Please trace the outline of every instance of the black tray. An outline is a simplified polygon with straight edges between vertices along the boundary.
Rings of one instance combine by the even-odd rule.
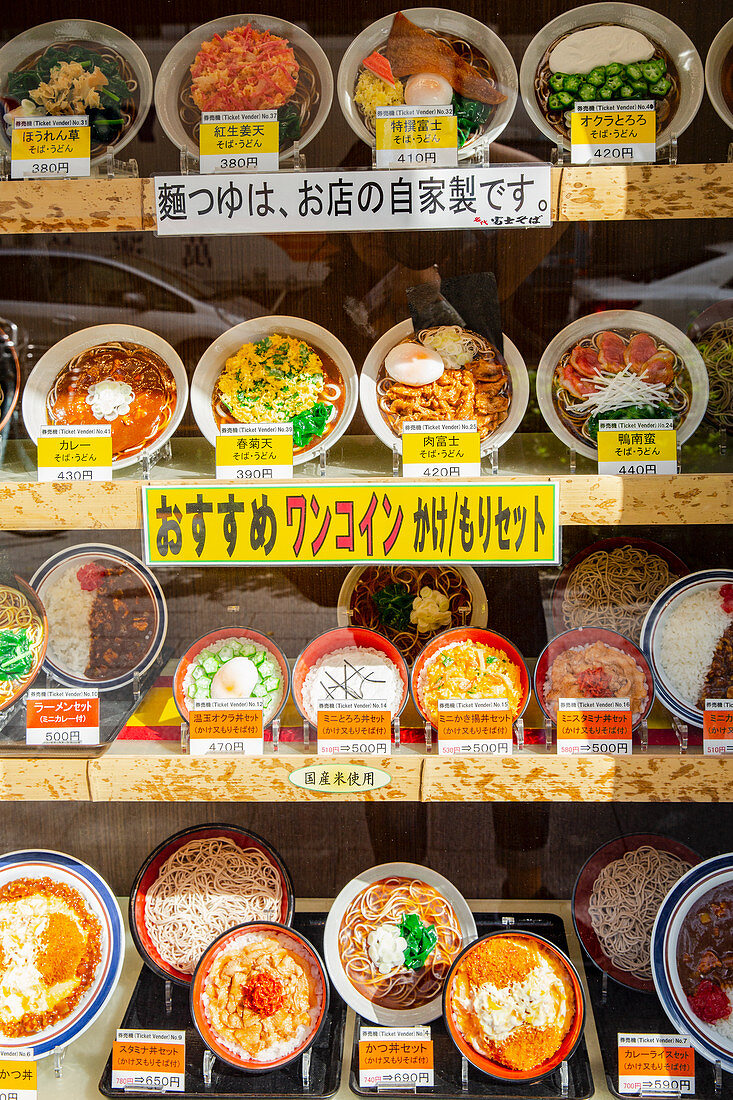
[[[144,965],[120,1025],[120,1029],[133,1030],[141,1029],[186,1030],[186,1054],[185,1091],[169,1094],[174,1097],[193,1098],[204,1096],[226,1100],[248,1096],[299,1099],[303,1097],[326,1098],[335,1095],[340,1085],[346,1011],[346,1005],[332,989],[326,1021],[315,1044],[311,1047],[310,1084],[306,1091],[303,1086],[300,1058],[286,1067],[269,1073],[257,1074],[239,1073],[217,1060],[214,1064],[210,1089],[205,1086],[203,1078],[203,1055],[206,1048],[191,1019],[188,988],[172,984],[172,1011],[168,1015],[165,1010],[165,982]],[[292,925],[307,938],[322,956],[326,913],[295,913]],[[151,1092],[132,1092],[111,1088],[111,1053],[99,1084],[100,1093],[108,1097],[151,1097]]]
[[[621,985],[611,978],[607,979],[606,1000],[603,999],[603,973],[594,963],[586,961],[585,967],[590,998],[600,1046],[607,1086],[613,1096],[619,1097],[618,1086],[618,1033],[675,1034],[676,1030],[666,1015],[656,994],[635,991]],[[694,1096],[700,1100],[720,1100],[721,1096],[733,1097],[733,1075],[723,1072],[722,1077],[722,1092],[715,1092],[715,1067],[695,1051],[695,1071],[696,1089]]]
[[[25,701],[22,697],[8,713],[7,719],[0,730],[0,751],[15,750],[45,755],[80,756],[98,755],[105,747],[113,742],[139,707],[173,652],[172,646],[164,646],[157,658],[140,678],[137,698],[132,684],[114,691],[103,691],[99,692],[100,712],[100,746],[68,745],[26,746],[26,712]],[[48,681],[42,672],[31,686],[35,688],[67,688],[55,680]]]
[[[531,1098],[535,1100],[554,1100],[563,1096],[559,1069],[535,1084],[511,1083],[489,1077],[468,1064],[468,1088],[464,1091],[462,1083],[462,1058],[440,1018],[430,1025],[434,1048],[434,1087],[417,1090],[419,1096],[472,1100],[472,1098]],[[512,930],[532,932],[545,938],[567,953],[568,945],[562,918],[551,914],[518,914],[474,913],[478,936],[494,931]],[[567,1097],[571,1100],[585,1100],[593,1095],[594,1087],[585,1039],[583,1037],[567,1064],[569,1073]],[[373,1023],[356,1016],[350,1076],[350,1090],[359,1096],[375,1096],[378,1089],[359,1087],[358,1043],[361,1026],[374,1027]],[[379,1091],[379,1096],[405,1097],[405,1090],[388,1090],[383,1087]],[[510,918],[514,921],[509,927],[506,922]]]

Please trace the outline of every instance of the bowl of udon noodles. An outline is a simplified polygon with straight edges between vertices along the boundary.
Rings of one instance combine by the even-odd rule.
[[[445,628],[467,625],[481,627],[486,625],[488,614],[486,593],[474,569],[464,566],[412,566],[408,565],[376,566],[366,565],[352,568],[344,580],[338,597],[337,620],[339,626],[360,626],[380,632],[394,644],[409,664],[413,662],[422,646]]]
[[[433,103],[451,104],[458,119],[458,160],[467,159],[499,137],[510,121],[516,103],[518,80],[514,62],[504,42],[484,24],[459,11],[428,7],[420,7],[384,16],[368,26],[354,39],[344,54],[337,77],[337,95],[343,114],[354,133],[365,143],[373,147],[376,143],[375,106]],[[376,53],[389,58],[395,79],[394,84],[387,83],[366,64]],[[436,74],[439,78],[440,98],[435,100]]]
[[[437,729],[441,700],[505,700],[513,722],[524,713],[531,694],[531,682],[525,661],[515,646],[499,633],[478,627],[461,627],[443,631],[424,646],[417,657],[411,673],[411,692],[415,706],[423,719]]]
[[[31,372],[23,392],[22,411],[26,431],[35,444],[44,425],[111,426],[113,471],[128,468],[159,451],[173,435],[185,412],[188,396],[188,381],[185,367],[175,349],[157,334],[138,326],[114,323],[88,327],[64,337],[43,354]]]
[[[576,101],[603,101],[622,110],[625,101],[654,99],[657,119],[656,147],[661,148],[685,131],[697,115],[704,89],[703,65],[694,44],[679,26],[658,12],[630,3],[602,2],[575,7],[555,17],[536,34],[525,51],[520,68],[520,92],[532,122],[552,143],[570,148],[570,114]]]
[[[110,147],[116,155],[135,137],[144,122],[152,101],[153,83],[150,67],[140,47],[123,33],[103,23],[85,19],[59,19],[33,27],[12,39],[0,49],[0,99],[4,112],[4,121],[0,128],[0,141],[9,151],[14,119],[38,116],[88,116],[90,125],[91,165],[99,164]]]
[[[135,945],[145,964],[162,978],[184,986],[190,985],[195,969],[204,951],[218,935],[246,922],[266,920],[289,926],[294,910],[294,895],[291,877],[279,854],[259,835],[239,826],[217,822],[192,826],[175,833],[159,844],[146,858],[138,871],[130,892],[129,923]]]
[[[296,140],[301,150],[317,135],[327,118],[333,98],[333,77],[327,57],[318,43],[302,28],[285,20],[266,15],[235,14],[214,19],[192,30],[176,43],[164,59],[155,81],[155,109],[163,129],[171,142],[194,157],[199,157],[199,130],[202,112],[232,112],[277,109],[280,128],[280,157],[292,156]]]
[[[324,965],[314,946],[299,931],[275,922],[257,921],[243,924],[219,935],[204,952],[197,966],[190,988],[191,1015],[201,1038],[211,1052],[226,1064],[242,1072],[251,1074],[264,1073],[283,1068],[303,1055],[315,1042],[326,1021],[330,997],[330,989]]]
[[[676,429],[678,443],[685,443],[699,426],[707,406],[709,389],[707,372],[701,356],[691,341],[673,325],[662,319],[639,311],[609,310],[577,318],[558,333],[548,345],[541,357],[537,372],[537,398],[542,415],[553,433],[568,447],[592,460],[597,460],[597,436],[599,423],[604,420],[670,419]]]
[[[654,679],[647,659],[636,644],[616,631],[595,627],[585,627],[564,632],[551,640],[538,657],[534,673],[534,688],[537,700],[545,716],[555,724],[557,720],[559,699],[629,699],[633,729],[650,713],[654,698]]]
[[[356,409],[358,388],[356,372],[352,358],[342,343],[326,329],[305,319],[286,316],[252,318],[233,327],[215,339],[199,360],[191,382],[191,406],[196,422],[205,438],[215,447],[217,435],[224,425],[293,424],[293,463],[299,465],[316,458],[335,444],[347,429]]]
[[[402,426],[407,421],[431,422],[477,420],[483,456],[506,443],[519,426],[528,404],[529,382],[525,362],[513,342],[505,334],[503,357],[489,339],[458,326],[434,326],[415,334],[412,321],[408,318],[394,326],[373,345],[365,359],[360,378],[360,399],[362,410],[374,434],[388,447],[402,453]],[[430,361],[429,365],[424,362],[426,352]]]
[[[718,32],[711,45],[706,58],[705,67],[705,82],[707,93],[716,112],[729,128],[733,130],[733,17],[718,30]]]
[[[477,938],[473,913],[458,890],[445,878],[429,868],[405,862],[377,865],[357,875],[340,892],[329,910],[324,933],[324,955],[331,980],[344,1001],[365,1020],[384,1025],[424,1025],[441,1015],[443,986],[451,964],[463,947]]]
[[[0,577],[0,712],[4,711],[21,699],[40,672],[46,652],[48,640],[48,622],[44,605],[35,591],[18,575],[4,572]]]

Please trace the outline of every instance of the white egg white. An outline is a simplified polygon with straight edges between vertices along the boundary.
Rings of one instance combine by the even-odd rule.
[[[417,387],[428,385],[440,378],[444,371],[445,365],[440,355],[435,351],[417,343],[407,342],[398,345],[390,350],[385,357],[385,371],[395,381],[402,384]]]
[[[416,106],[445,106],[451,103],[453,95],[453,89],[450,83],[441,75],[430,73],[422,73],[411,76],[405,84],[404,100],[407,105]]]
[[[233,698],[246,699],[250,698],[255,687],[259,681],[259,677],[257,669],[249,657],[237,656],[226,662],[216,673],[211,684],[211,699],[222,699]]]

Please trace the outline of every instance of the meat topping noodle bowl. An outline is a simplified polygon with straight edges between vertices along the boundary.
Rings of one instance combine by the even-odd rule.
[[[522,701],[520,669],[504,652],[482,643],[468,640],[448,644],[438,650],[425,663],[418,678],[418,692],[419,698],[433,724],[437,725],[440,700],[455,699],[507,699],[512,720],[518,717]]]
[[[26,685],[34,678],[42,659],[45,636],[44,625],[38,613],[21,591],[7,585],[0,585],[0,708],[5,707],[21,694]]]
[[[396,436],[401,436],[404,422],[427,421],[476,420],[481,440],[487,439],[508,417],[511,400],[511,379],[503,358],[489,339],[457,326],[439,326],[420,330],[416,335],[406,337],[387,354],[377,377],[377,403],[384,420]]]
[[[462,933],[455,911],[436,889],[421,881],[402,877],[389,877],[371,884],[353,899],[344,913],[338,935],[339,957],[347,977],[356,990],[374,1004],[388,1009],[407,1010],[424,1006],[440,993],[450,965],[462,946]]]
[[[150,349],[135,343],[111,341],[85,350],[69,361],[56,377],[46,399],[47,422],[51,424],[86,425],[111,425],[113,460],[120,461],[134,456],[153,446],[167,428],[175,411],[177,392],[176,382],[170,369],[161,357]]]
[[[555,658],[549,668],[544,687],[545,706],[554,720],[557,716],[559,698],[576,699],[604,698],[615,699],[629,698],[633,723],[638,721],[647,702],[648,690],[646,678],[642,669],[630,655],[617,648],[600,641],[584,646],[572,647]]]
[[[212,398],[212,410],[218,429],[224,424],[292,423],[294,452],[301,452],[328,436],[343,413],[345,401],[345,383],[334,360],[297,337],[273,334],[244,345],[228,359],[214,386]]]

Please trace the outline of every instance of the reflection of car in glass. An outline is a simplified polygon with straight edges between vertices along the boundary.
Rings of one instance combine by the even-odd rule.
[[[64,336],[84,327],[111,322],[133,324],[156,332],[175,347],[189,370],[194,368],[200,356],[214,338],[233,325],[265,312],[260,304],[241,296],[223,303],[214,299],[209,288],[178,273],[175,286],[165,278],[129,263],[79,252],[67,251],[56,253],[18,249],[2,249],[0,255],[13,275],[0,295],[0,312],[18,325],[35,359]]]
[[[613,308],[635,309],[664,318],[685,332],[693,319],[704,309],[716,302],[730,298],[733,291],[733,241],[706,247],[683,268],[645,282],[614,277],[581,279],[576,280],[574,290],[577,301],[577,315]]]

